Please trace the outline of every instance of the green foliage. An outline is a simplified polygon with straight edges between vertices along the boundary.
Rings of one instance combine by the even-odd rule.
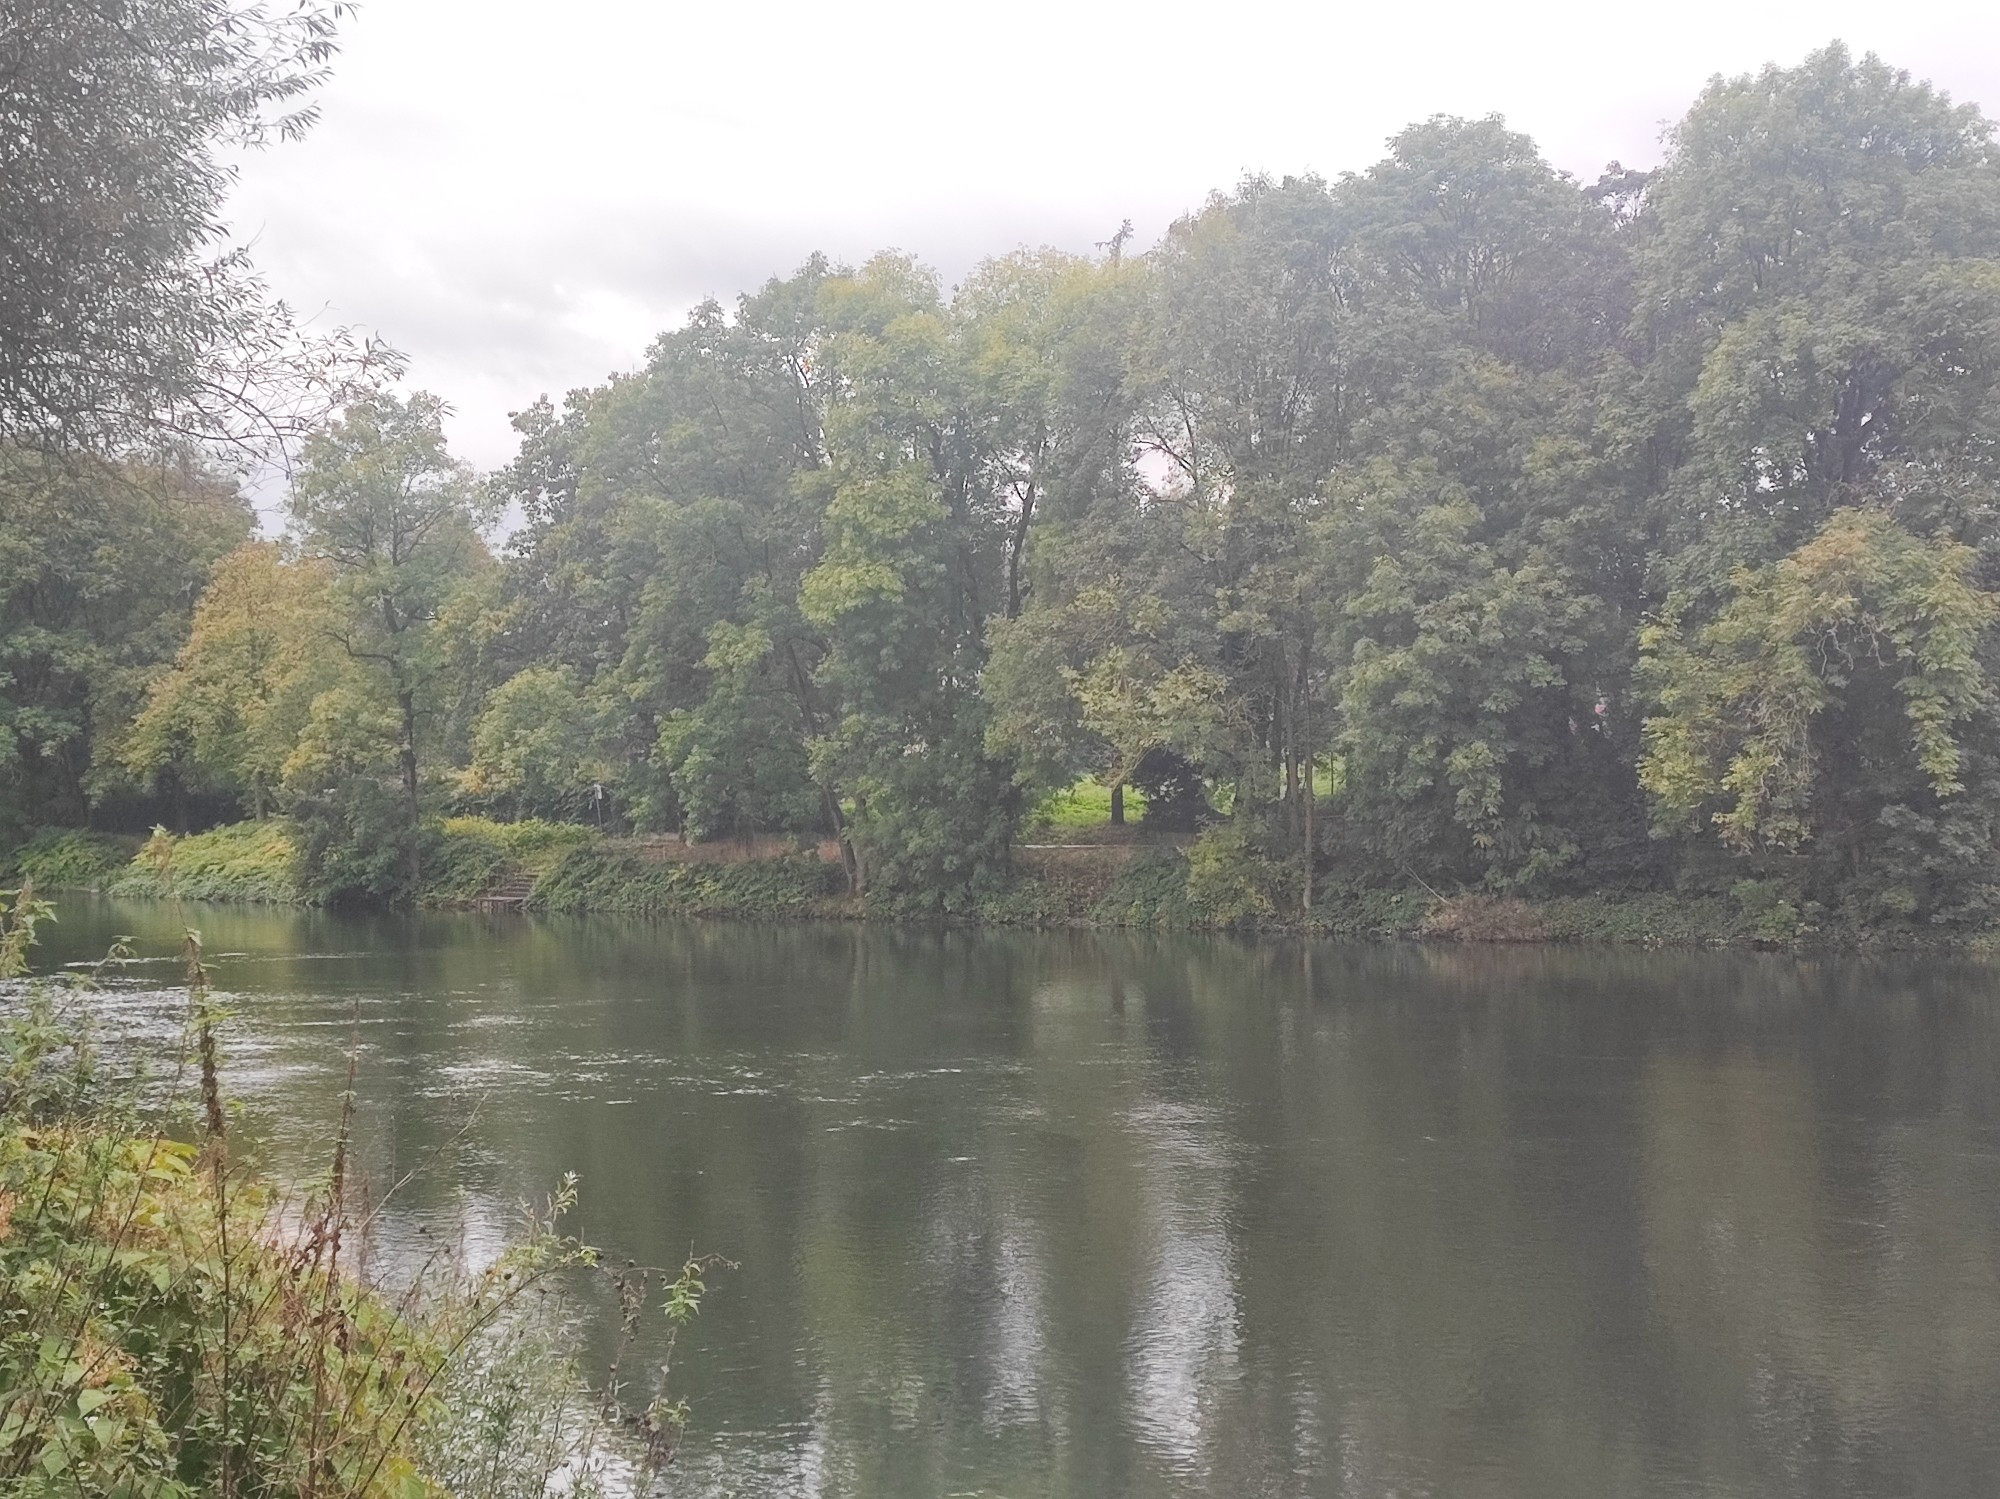
[[[5,14],[7,173],[0,180],[0,282],[11,289],[0,319],[0,442],[69,453],[110,453],[282,442],[309,425],[313,410],[384,356],[341,332],[311,337],[260,281],[246,251],[220,222],[244,149],[303,135],[317,116],[307,97],[325,77],[343,4],[246,4],[236,0],[152,0],[141,6],[92,0],[17,0]]]
[[[1642,778],[1668,816],[1690,816],[1718,796],[1729,800],[1712,818],[1725,841],[1745,849],[1762,842],[1793,849],[1811,835],[1815,785],[1826,753],[1817,720],[1851,701],[1900,705],[1907,760],[1934,799],[1952,798],[1965,790],[1959,727],[1989,705],[1992,696],[1979,651],[2000,603],[1972,581],[1973,550],[1947,540],[1926,544],[1877,511],[1838,511],[1814,539],[1771,568],[1737,573],[1730,602],[1690,645],[1683,645],[1671,622],[1653,627],[1645,636],[1665,714],[1650,720]],[[1834,731],[1853,739],[1876,731],[1849,713]],[[1869,675],[1884,673],[1886,690],[1867,695]]]
[[[1206,830],[1187,851],[1186,900],[1208,922],[1220,926],[1252,925],[1275,914],[1286,897],[1284,871],[1257,846],[1243,822],[1233,821]]]
[[[217,562],[171,670],[157,676],[119,751],[125,768],[138,777],[219,786],[242,798],[258,817],[290,785],[322,771],[332,755],[321,726],[336,722],[349,737],[380,712],[328,713],[330,703],[357,710],[367,701],[331,644],[330,572],[320,565],[288,561],[274,543],[248,542]]]
[[[596,842],[599,835],[592,829],[538,820],[504,824],[473,816],[443,819],[434,830],[424,859],[425,879],[420,898],[427,902],[446,904],[468,901],[487,890],[499,876],[514,870],[539,875],[556,866],[571,849]]]
[[[1974,582],[1975,552],[1960,543],[1915,538],[1879,511],[1841,510],[1796,553],[1764,569],[1740,569],[1715,619],[1688,639],[1671,618],[1646,629],[1647,674],[1664,711],[1648,720],[1641,776],[1669,827],[1706,819],[1732,849],[1812,850],[1889,878],[1877,898],[1906,916],[1993,867],[1986,848],[1967,848],[1968,862],[1954,870],[1911,868],[1896,832],[1929,832],[1934,857],[1945,825],[1969,814],[1975,827],[1949,841],[1976,844],[1990,819],[1990,785],[1968,786],[1990,760],[1995,746],[1988,638],[2000,601]]]
[[[159,829],[126,869],[106,886],[110,894],[129,897],[295,903],[309,896],[299,883],[296,832],[281,821],[228,825],[204,833],[175,838]]]
[[[1188,901],[1188,862],[1184,853],[1177,851],[1139,858],[1121,870],[1089,914],[1094,921],[1113,926],[1159,927],[1174,929],[1206,924]]]
[[[451,657],[440,623],[453,599],[491,562],[478,532],[495,517],[495,500],[448,451],[442,428],[444,404],[425,392],[402,398],[383,391],[352,403],[307,443],[289,504],[294,541],[303,557],[327,569],[330,579],[321,648],[338,648],[346,668],[340,681],[315,698],[301,744],[287,764],[288,777],[305,796],[293,810],[302,828],[300,853],[308,884],[321,899],[410,899],[421,880],[423,764],[448,694],[441,672]],[[400,785],[392,801],[380,783],[386,769]],[[390,852],[399,866],[393,876],[381,861]]]
[[[824,797],[812,777],[808,750],[797,732],[798,711],[780,677],[771,670],[775,644],[764,629],[721,622],[709,632],[709,651],[702,661],[712,683],[702,703],[671,715],[661,726],[658,755],[678,798],[686,834],[698,840],[812,828],[825,822]]]
[[[1341,675],[1340,751],[1346,775],[1342,814],[1365,824],[1392,866],[1414,862],[1451,874],[1476,872],[1498,883],[1528,883],[1551,875],[1575,855],[1575,837],[1562,825],[1569,787],[1598,727],[1592,703],[1574,682],[1598,605],[1552,558],[1532,554],[1512,569],[1474,538],[1482,517],[1460,492],[1412,495],[1371,489],[1355,498],[1341,531],[1365,531],[1378,554],[1345,609],[1349,664]]]
[[[471,762],[462,779],[461,795],[477,803],[502,804],[519,815],[582,816],[593,810],[592,790],[613,776],[607,762],[596,752],[598,729],[594,708],[569,671],[554,667],[530,667],[518,673],[489,694],[471,735]]]
[[[593,843],[573,848],[538,880],[529,902],[534,908],[560,912],[603,912],[758,917],[828,913],[845,886],[839,869],[810,856],[731,862],[649,862],[631,849]]]
[[[97,889],[129,863],[134,851],[133,840],[72,830],[51,830],[41,833],[0,858],[0,878],[16,878],[43,889]]]
[[[250,532],[251,509],[229,484],[135,465],[41,459],[0,448],[0,747],[0,836],[18,835],[29,814],[42,823],[80,823],[93,802],[130,798],[113,750],[142,702],[149,676],[172,659],[189,626],[191,606],[213,564]]]
[[[851,895],[880,915],[1038,920],[1100,897],[1014,867],[1014,842],[1080,824],[1079,783],[1143,790],[1148,828],[1200,832],[1176,884],[1157,868],[1113,880],[1108,919],[1407,931],[1420,919],[1386,891],[1443,890],[1469,930],[1592,891],[1650,894],[1783,878],[1784,900],[1728,915],[1744,935],[1976,927],[2000,910],[2000,639],[1990,619],[2000,564],[2000,193],[1990,121],[1878,62],[1832,46],[1791,67],[1712,82],[1672,133],[1664,166],[1577,184],[1497,119],[1432,118],[1396,134],[1382,160],[1336,179],[1248,177],[1177,222],[1144,254],[1013,254],[976,267],[956,288],[902,254],[842,267],[820,257],[659,337],[640,369],[518,415],[519,456],[481,486],[448,454],[434,397],[357,398],[306,447],[283,548],[182,518],[175,577],[212,575],[196,609],[165,601],[142,540],[164,513],[82,496],[31,464],[38,516],[0,556],[0,600],[35,617],[0,640],[20,802],[58,790],[69,822],[96,796],[223,797],[288,814],[311,899],[460,899],[519,859],[491,834],[440,835],[427,821],[440,807],[630,830],[839,839]],[[721,874],[598,869],[580,849],[564,894],[669,910],[812,902],[818,893],[707,889]],[[70,577],[135,589],[152,613],[99,625],[50,604]],[[496,564],[478,530],[505,503],[525,521]]]
[[[53,910],[49,903],[34,896],[32,885],[23,885],[17,889],[0,891],[0,979],[16,979],[27,972],[28,950],[33,944],[38,923],[53,917]]]

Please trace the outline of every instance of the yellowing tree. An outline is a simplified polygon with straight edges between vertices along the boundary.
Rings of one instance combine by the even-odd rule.
[[[1791,555],[1766,568],[1738,570],[1729,599],[1712,622],[1686,637],[1670,618],[1644,631],[1645,670],[1662,711],[1647,720],[1640,776],[1666,825],[1687,825],[1705,812],[1726,843],[1741,850],[1762,846],[1791,850],[1819,838],[1859,847],[1889,807],[1934,807],[1964,792],[1969,724],[1992,706],[1992,685],[1979,657],[1983,637],[2000,612],[2000,599],[1974,582],[1975,551],[1957,542],[1913,537],[1883,512],[1845,509]]]
[[[276,543],[254,542],[241,546],[218,563],[196,609],[189,635],[172,669],[156,682],[121,748],[120,758],[133,774],[150,778],[169,766],[207,778],[246,797],[254,816],[264,816],[310,721],[314,699],[331,688],[343,664],[325,650],[330,570],[320,562],[287,562]]]

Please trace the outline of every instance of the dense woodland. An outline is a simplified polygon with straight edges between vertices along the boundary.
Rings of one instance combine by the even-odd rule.
[[[840,840],[852,888],[891,911],[962,911],[1016,877],[1010,852],[1047,802],[1086,777],[1132,797],[1134,829],[1194,835],[1190,867],[1220,917],[1301,915],[1370,886],[1520,893],[1744,888],[1836,921],[1984,924],[2000,901],[2000,150],[1982,113],[1834,45],[1793,68],[1713,82],[1670,134],[1661,167],[1573,181],[1497,119],[1432,118],[1397,135],[1378,164],[1342,177],[1246,178],[1141,250],[1121,231],[1090,257],[1028,250],[987,262],[954,287],[901,253],[849,268],[819,258],[658,338],[641,368],[518,413],[519,456],[479,477],[446,450],[439,401],[382,387],[350,400],[302,446],[282,539],[262,539],[236,490],[189,460],[58,458],[18,445],[0,515],[0,811],[17,837],[35,823],[128,827],[286,816],[318,894],[396,899],[416,888],[431,820],[447,809],[720,839],[761,831]]]

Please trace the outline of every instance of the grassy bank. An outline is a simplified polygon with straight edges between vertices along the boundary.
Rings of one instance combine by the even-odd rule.
[[[294,903],[302,899],[295,872],[295,848],[288,828],[277,820],[230,825],[177,839],[158,835],[140,848],[129,864],[100,886],[107,893],[123,897]]]
[[[467,906],[502,885],[528,886],[528,908],[568,913],[801,916],[849,914],[842,871],[810,853],[763,859],[676,860],[580,826],[540,821],[500,823],[478,817],[443,818],[426,829],[419,904],[445,908]],[[307,904],[293,830],[281,819],[230,825],[182,837],[159,835],[144,842],[71,832],[41,836],[15,850],[0,869],[38,888],[91,890],[126,898]]]
[[[1060,925],[1172,931],[1231,930],[1363,940],[1412,940],[1476,943],[1611,944],[1668,947],[1733,946],[1846,949],[1989,948],[1996,935],[1985,928],[1933,926],[1836,916],[1792,903],[1765,881],[1740,881],[1725,890],[1585,892],[1529,899],[1472,892],[1441,893],[1420,884],[1385,886],[1322,878],[1310,912],[1303,910],[1298,884],[1266,869],[1225,863],[1193,846],[1141,849],[1122,861],[1104,859],[1105,849],[1038,850],[1010,888],[981,902],[977,920],[996,925]]]
[[[529,908],[555,912],[751,916],[792,918],[851,914],[842,871],[811,854],[733,862],[651,862],[634,849],[601,842],[575,847],[538,880],[528,900]]]
[[[1722,890],[1583,893],[1524,899],[1434,890],[1419,883],[1390,887],[1322,877],[1308,913],[1295,872],[1259,859],[1232,839],[1226,824],[1199,838],[1153,839],[1088,823],[1074,842],[1050,825],[1017,850],[1013,875],[950,918],[964,924],[1199,931],[1220,929],[1441,941],[1868,947],[1983,946],[1993,940],[1987,931],[1835,916],[1792,902],[1770,882],[1742,881]],[[735,857],[739,850],[691,851],[604,837],[593,829],[541,821],[507,823],[462,816],[427,827],[419,905],[465,907],[497,889],[508,888],[528,911],[784,919],[910,919],[910,905],[848,896],[843,871],[810,852],[760,858]],[[44,889],[85,888],[122,896],[305,904],[293,834],[274,819],[145,843],[82,833],[44,834],[0,861],[0,871]]]

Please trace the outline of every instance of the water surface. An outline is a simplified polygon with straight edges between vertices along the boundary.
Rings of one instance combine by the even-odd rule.
[[[1973,962],[1537,949],[1454,949],[1084,934],[985,934],[452,915],[386,918],[191,907],[235,1012],[230,1079],[266,1163],[282,1173],[317,1170],[337,1113],[350,1037],[358,1035],[365,1161],[377,1183],[422,1168],[390,1210],[390,1241],[455,1226],[500,1237],[517,1204],[573,1169],[583,1181],[579,1229],[615,1256],[673,1264],[692,1246],[735,1259],[678,1353],[677,1380],[695,1416],[669,1491],[681,1495],[1030,1496],[1974,1495],[2000,1492],[2000,973]],[[171,951],[177,915],[162,905],[66,902],[41,960],[83,962],[125,931],[146,955]],[[121,967],[106,1005],[128,1037],[168,1036],[177,1012],[165,964]]]

